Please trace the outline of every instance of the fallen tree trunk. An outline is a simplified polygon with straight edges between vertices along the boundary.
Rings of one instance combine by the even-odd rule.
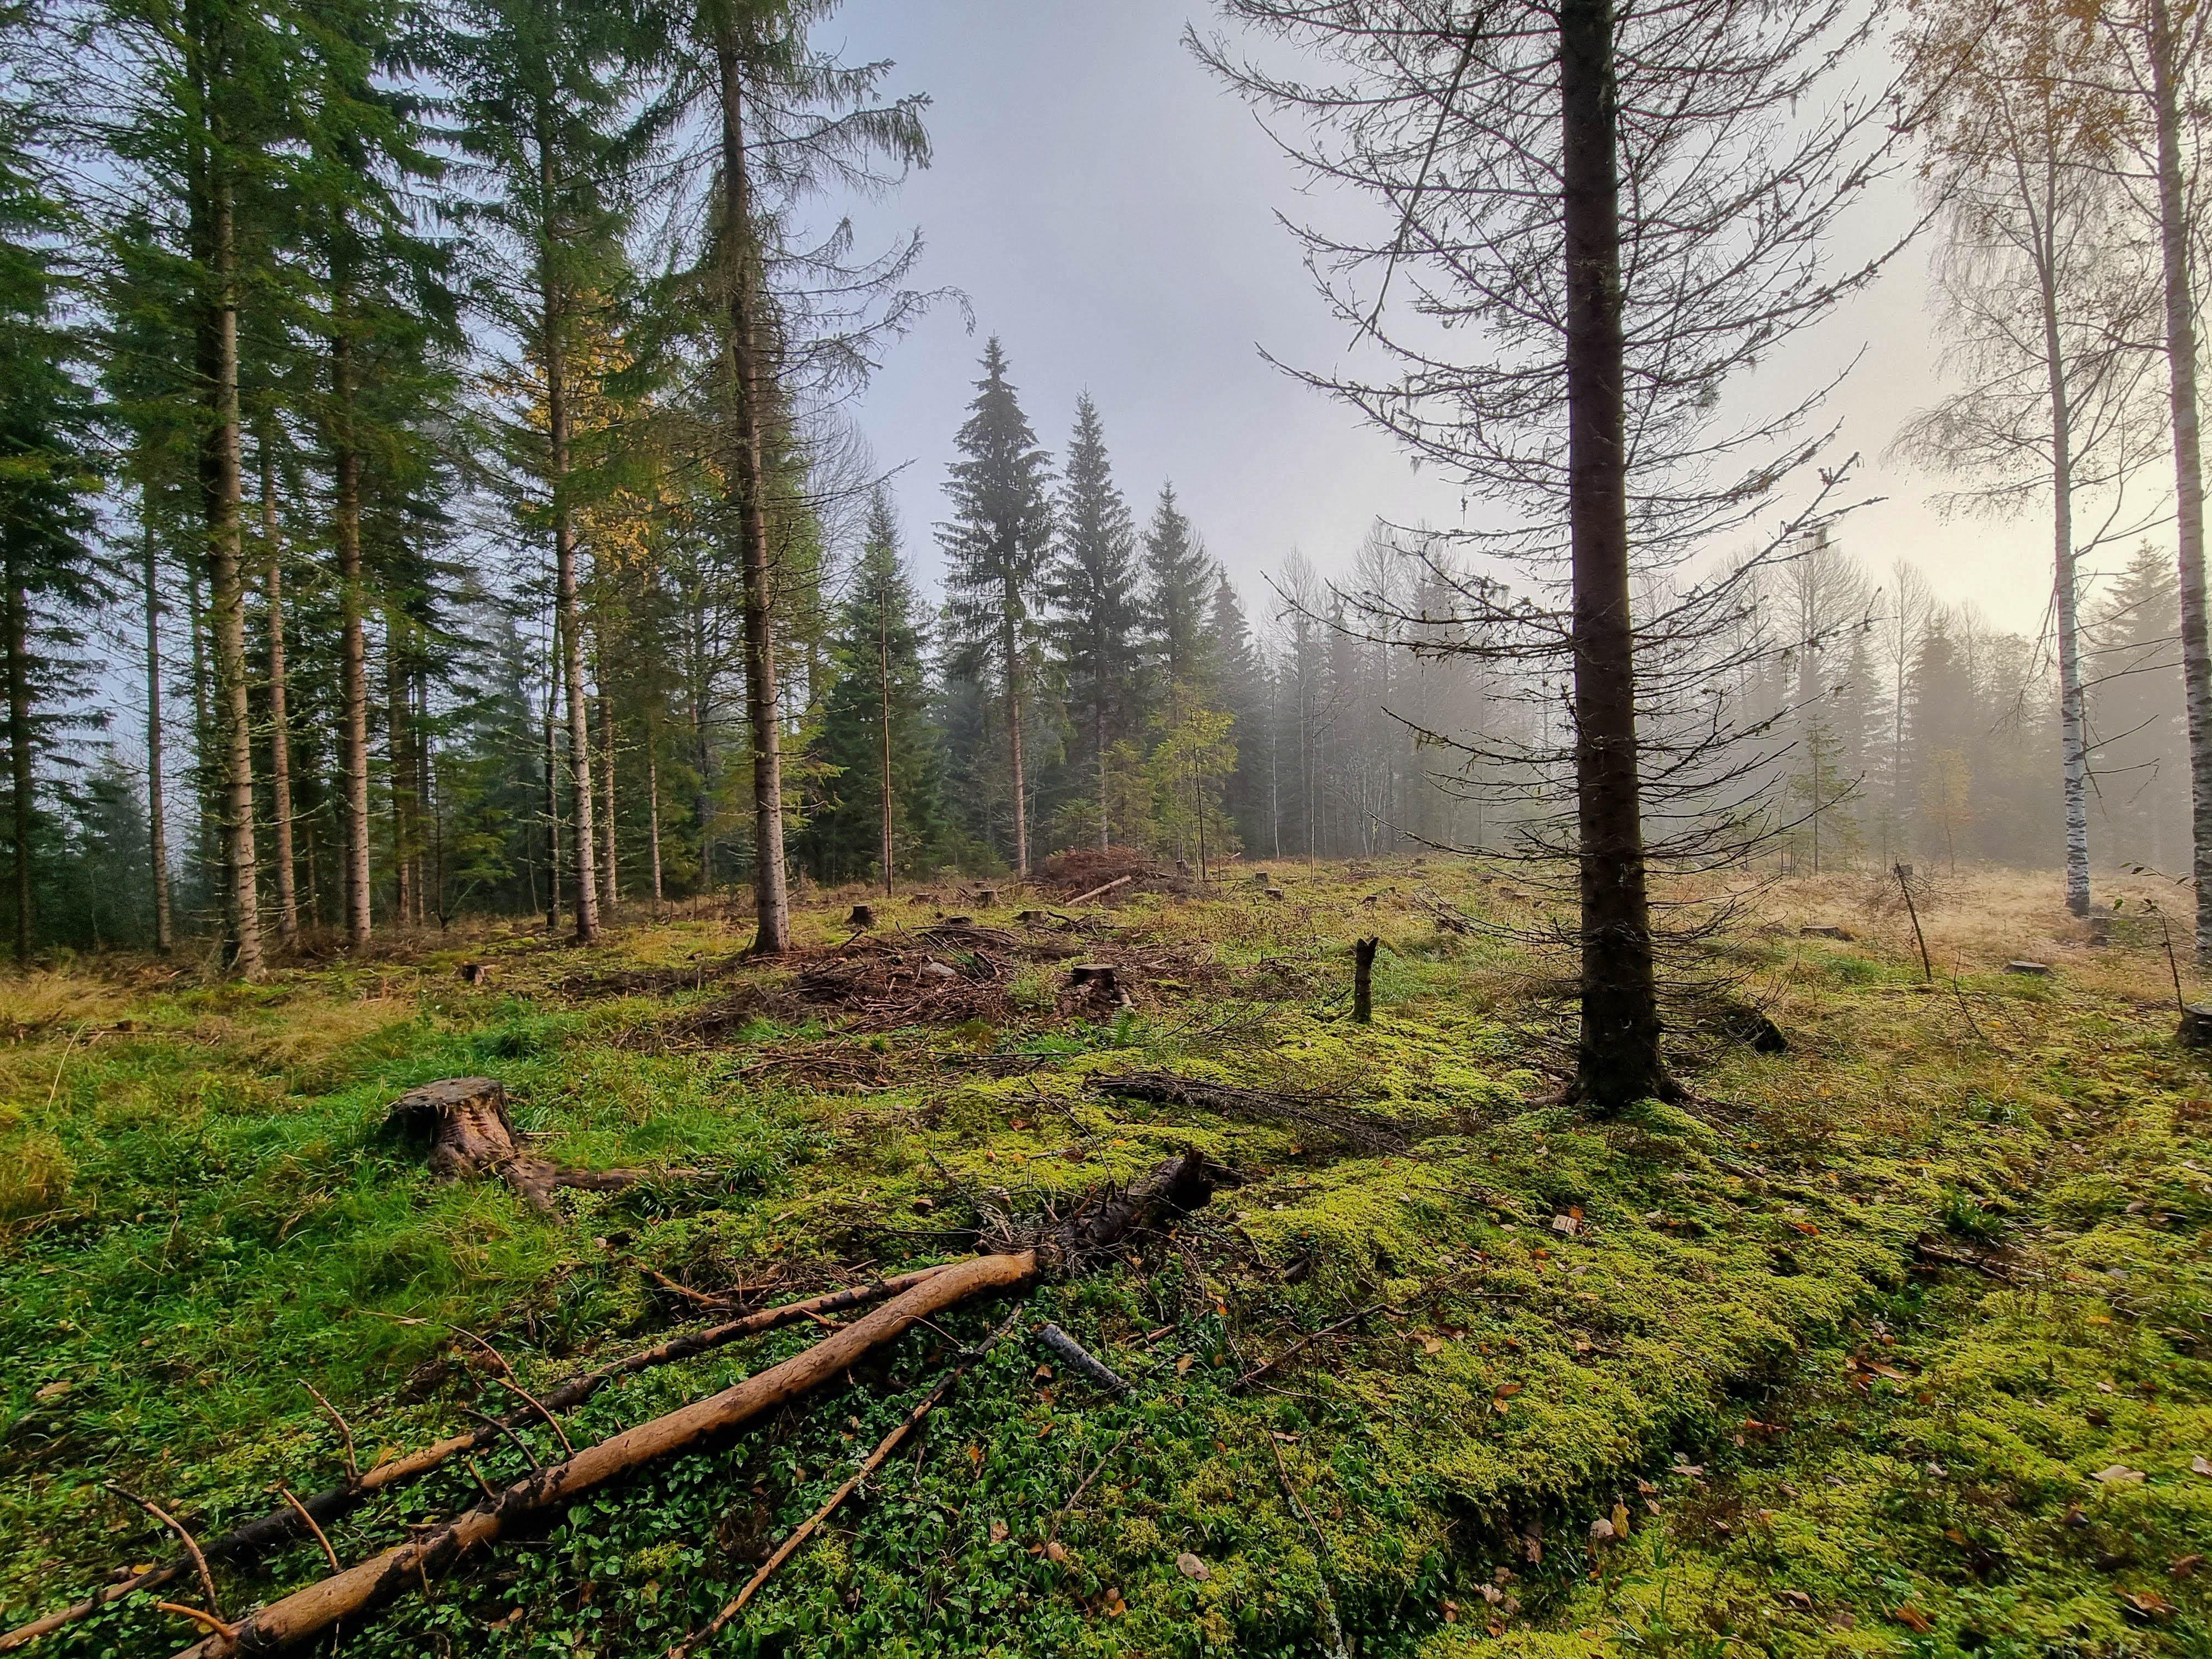
[[[807,1350],[715,1395],[637,1425],[509,1485],[457,1518],[262,1608],[228,1633],[212,1633],[177,1659],[220,1659],[276,1651],[299,1643],[428,1579],[471,1552],[493,1543],[512,1527],[555,1510],[665,1458],[705,1447],[842,1375],[873,1350],[895,1340],[915,1324],[978,1296],[1024,1288],[1041,1276],[1078,1270],[1104,1255],[1133,1229],[1165,1213],[1193,1209],[1211,1197],[1213,1174],[1200,1154],[1182,1153],[1126,1189],[1111,1190],[1069,1215],[1026,1229],[1031,1242],[1020,1250],[978,1256],[940,1269]]]
[[[306,1534],[301,1518],[318,1524],[337,1519],[377,1493],[417,1479],[453,1460],[483,1450],[514,1430],[540,1420],[535,1409],[489,1419],[483,1426],[372,1468],[353,1480],[298,1500],[299,1510],[288,1506],[267,1512],[204,1543],[202,1552],[211,1561],[247,1560]],[[945,1269],[932,1267],[762,1310],[644,1348],[556,1386],[542,1395],[542,1403],[555,1412],[579,1406],[611,1380],[692,1356],[805,1319],[820,1317],[896,1296]],[[12,1652],[137,1591],[158,1589],[195,1571],[192,1557],[184,1555],[103,1588],[88,1597],[0,1635],[0,1653]]]

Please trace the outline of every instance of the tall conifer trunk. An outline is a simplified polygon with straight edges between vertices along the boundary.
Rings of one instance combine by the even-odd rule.
[[[658,805],[657,731],[648,720],[646,762],[652,895],[656,909],[664,900],[664,890],[660,823]]]
[[[890,592],[888,580],[879,591],[879,711],[880,860],[883,890],[887,896],[894,891],[894,803],[892,781],[891,695],[888,639],[888,609]]]
[[[556,551],[556,618],[573,774],[574,814],[576,939],[580,944],[593,943],[599,934],[591,752],[584,682],[584,652],[578,595],[577,546],[568,486],[571,437],[560,289],[555,268],[550,222],[544,223],[539,256],[543,367],[545,378],[549,438],[548,485],[552,510]],[[549,124],[541,112],[538,137],[542,215],[550,214],[556,191],[551,148],[545,133]]]
[[[391,826],[395,881],[393,917],[395,926],[404,928],[415,920],[415,894],[413,882],[415,776],[411,750],[411,722],[405,673],[406,620],[398,605],[387,602],[386,609],[385,691]]]
[[[210,605],[220,772],[221,843],[226,927],[232,964],[241,977],[256,978],[262,969],[255,843],[251,715],[246,654],[242,568],[242,455],[239,394],[238,308],[234,203],[228,179],[218,178],[209,192],[205,242],[214,289],[202,319],[201,349],[210,416],[200,462],[210,581]]]
[[[166,956],[174,946],[174,927],[167,860],[161,649],[159,620],[161,608],[154,530],[142,494],[142,550],[145,616],[149,826],[155,917],[155,951]]]
[[[262,537],[265,560],[266,619],[269,659],[270,738],[270,742],[274,890],[276,929],[280,943],[287,949],[297,947],[299,920],[295,874],[294,831],[289,746],[288,684],[285,651],[281,546],[273,458],[265,436],[259,446]]]
[[[544,709],[544,731],[545,778],[544,809],[547,838],[548,887],[546,897],[546,921],[548,934],[557,934],[561,927],[560,913],[562,872],[557,750],[554,708],[556,692],[550,678]]]
[[[736,499],[741,547],[747,712],[754,771],[756,953],[780,953],[790,945],[784,847],[779,695],[773,629],[773,580],[766,511],[762,404],[763,389],[758,359],[759,319],[753,256],[749,161],[744,137],[742,70],[737,22],[725,6],[717,17],[716,38],[721,125],[722,225],[727,299],[726,355],[734,415],[728,477]]]
[[[2192,805],[2192,870],[2196,891],[2196,947],[2199,963],[2212,964],[2212,618],[2208,618],[2203,542],[2203,498],[2196,374],[2197,343],[2190,264],[2191,226],[2185,200],[2176,47],[2167,0],[2149,0],[2156,165],[2171,427],[2176,476],[2176,527],[2184,672]]]
[[[12,896],[14,951],[18,969],[27,969],[30,958],[33,913],[32,839],[33,817],[33,771],[32,745],[30,671],[27,642],[27,592],[21,562],[11,550],[5,565],[5,617],[9,742],[12,797]]]
[[[1630,601],[1613,16],[1610,0],[1562,0],[1559,14],[1566,312],[1565,352],[1569,429],[1569,512],[1573,591],[1572,647],[1581,903],[1582,1015],[1577,1083],[1583,1097],[1601,1111],[1673,1091],[1662,1060],[1642,834]]]
[[[331,372],[334,422],[335,536],[339,579],[342,729],[343,892],[349,945],[356,950],[366,946],[372,937],[368,668],[364,621],[365,596],[361,529],[362,460],[354,428],[356,399],[349,280],[342,255],[333,259],[333,334]]]
[[[599,770],[604,793],[602,820],[604,841],[602,867],[602,910],[611,915],[618,901],[619,889],[616,819],[615,734],[609,699],[605,692],[602,677],[602,688],[598,700],[600,738]]]
[[[1024,717],[1018,641],[1014,624],[1015,595],[1010,591],[1006,598],[1001,644],[1005,666],[1005,695],[1007,707],[1012,799],[1012,836],[1017,875],[1025,877],[1029,872],[1029,859]]]

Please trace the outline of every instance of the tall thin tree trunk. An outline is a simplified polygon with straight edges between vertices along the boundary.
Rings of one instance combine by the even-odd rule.
[[[2071,507],[2072,470],[2070,393],[2059,326],[2054,251],[2047,244],[2056,233],[2046,214],[2038,274],[2051,418],[2053,501],[2054,590],[2059,673],[2067,908],[2076,916],[2087,915],[2091,905],[2087,788],[2087,763],[2084,692],[2080,667],[2078,586]]]
[[[544,730],[545,770],[545,818],[547,835],[549,884],[546,897],[546,921],[548,933],[557,934],[561,927],[560,908],[562,885],[562,870],[558,779],[559,770],[554,709],[556,690],[551,679],[557,679],[557,672],[549,679],[544,711]]]
[[[1110,850],[1110,829],[1106,733],[1107,725],[1103,677],[1097,676],[1098,687],[1093,697],[1094,720],[1094,738],[1097,753],[1098,800],[1100,811],[1099,845],[1102,851]]]
[[[149,514],[142,523],[143,574],[145,604],[145,653],[148,697],[147,730],[149,823],[155,917],[155,951],[166,956],[174,946],[174,930],[167,856],[161,678],[159,618],[161,611],[155,538]],[[142,514],[146,513],[142,495]]]
[[[414,920],[414,893],[412,882],[414,775],[410,750],[411,721],[406,696],[405,659],[405,619],[396,605],[387,604],[386,613],[386,706],[390,811],[395,880],[393,920],[403,929]]]
[[[599,936],[599,896],[596,888],[594,811],[590,742],[584,684],[584,641],[579,611],[576,538],[568,491],[571,437],[560,291],[555,276],[550,225],[540,253],[542,352],[546,391],[549,441],[548,486],[552,505],[556,566],[556,624],[562,657],[574,797],[575,896],[576,939],[580,944],[592,944]],[[538,140],[543,200],[550,206],[555,195],[552,158],[541,118]]]
[[[1001,643],[1005,663],[1005,693],[1007,708],[1012,797],[1012,837],[1017,876],[1026,877],[1029,872],[1029,856],[1023,700],[1018,641],[1012,618],[1013,595],[1008,594]]]
[[[295,878],[294,832],[289,744],[288,688],[285,653],[281,543],[276,495],[274,459],[264,432],[259,448],[262,537],[266,565],[265,585],[270,681],[270,749],[276,924],[280,944],[289,950],[298,945],[299,919]]]
[[[879,775],[881,815],[881,876],[884,895],[889,896],[894,891],[894,803],[892,781],[891,698],[888,640],[888,607],[890,589],[887,581],[879,593]]]
[[[6,666],[8,684],[8,726],[12,796],[12,895],[14,952],[19,969],[28,969],[33,916],[32,839],[33,814],[33,775],[27,585],[20,561],[12,551],[6,562]]]
[[[618,902],[619,887],[616,820],[615,732],[608,696],[602,688],[599,699],[600,739],[599,769],[604,792],[602,884],[602,911],[611,915]]]
[[[1640,813],[1627,528],[1613,9],[1609,0],[1560,0],[1559,18],[1569,452],[1569,511],[1573,588],[1572,623],[1583,968],[1578,1084],[1583,1096],[1601,1110],[1613,1110],[1643,1097],[1672,1092],[1662,1059]]]
[[[2196,949],[2200,963],[2212,964],[2212,620],[2208,619],[2203,540],[2203,499],[2196,375],[2197,346],[2189,240],[2194,231],[2185,203],[2176,50],[2167,0],[2150,0],[2151,43],[2160,240],[2172,434],[2176,477],[2176,526],[2180,611],[2192,805],[2192,869],[2196,894]]]
[[[418,927],[426,923],[434,900],[429,873],[434,854],[434,838],[425,836],[422,828],[425,816],[432,808],[432,740],[429,728],[427,677],[417,668],[410,677],[410,747],[414,778],[410,811],[410,840],[415,860],[416,921]]]
[[[210,245],[215,292],[205,323],[210,418],[203,459],[203,483],[209,542],[210,604],[222,773],[221,800],[225,915],[234,967],[246,980],[258,976],[263,965],[258,900],[250,702],[246,657],[242,568],[242,457],[239,397],[238,309],[235,267],[234,206],[227,181],[216,185],[210,205]]]
[[[791,943],[785,866],[779,696],[773,626],[773,580],[766,511],[761,376],[753,260],[750,164],[744,136],[742,69],[736,22],[724,9],[717,30],[722,146],[722,228],[727,267],[727,348],[735,427],[730,477],[736,493],[742,556],[747,713],[754,769],[756,938],[755,953],[783,952]]]
[[[371,835],[369,805],[368,686],[364,619],[365,602],[361,526],[362,458],[355,430],[356,401],[349,278],[342,258],[333,261],[333,327],[332,371],[334,416],[335,537],[338,565],[341,641],[340,665],[343,793],[342,845],[345,867],[343,884],[349,945],[356,950],[365,948],[372,937]]]
[[[657,910],[664,899],[664,891],[660,823],[658,804],[657,729],[649,717],[646,757],[652,896]]]

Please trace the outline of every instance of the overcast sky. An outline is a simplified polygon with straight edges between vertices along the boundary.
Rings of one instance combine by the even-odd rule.
[[[975,333],[948,307],[897,347],[854,412],[884,465],[910,463],[896,484],[911,558],[932,581],[942,568],[929,530],[946,512],[941,488],[986,333],[1002,337],[1024,406],[1048,450],[1063,448],[1075,396],[1087,387],[1099,405],[1118,477],[1140,522],[1164,479],[1171,479],[1210,548],[1258,610],[1262,574],[1298,549],[1325,569],[1340,568],[1375,515],[1449,526],[1461,516],[1458,491],[1431,471],[1417,475],[1389,441],[1261,361],[1260,347],[1298,365],[1328,367],[1345,348],[1275,214],[1298,217],[1313,205],[1247,109],[1207,75],[1179,43],[1186,21],[1210,33],[1216,20],[1193,0],[852,0],[830,27],[852,59],[895,59],[894,89],[929,93],[934,165],[860,220],[880,240],[898,226],[919,226],[928,246],[918,282],[963,289],[974,305]],[[1942,520],[1928,504],[1934,481],[1881,459],[1900,420],[1941,394],[1927,304],[1927,250],[1913,248],[1796,354],[1807,370],[1864,355],[1830,411],[1844,423],[1837,453],[1863,453],[1862,491],[1888,498],[1850,519],[1842,536],[1878,572],[1900,556],[1919,564],[1943,598],[1972,601],[2005,628],[2039,631],[2050,589],[2047,532],[2033,516],[2012,523]],[[1901,191],[1885,212],[1896,223],[1910,216]]]

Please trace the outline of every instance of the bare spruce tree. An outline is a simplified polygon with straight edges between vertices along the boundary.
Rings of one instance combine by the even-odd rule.
[[[1647,870],[1652,781],[1686,799],[1694,757],[1711,750],[1692,717],[1705,680],[1679,644],[1710,633],[1755,560],[1634,614],[1631,571],[1668,572],[1745,524],[1814,462],[1802,425],[1824,387],[1739,418],[1723,412],[1723,386],[1871,276],[1889,248],[1837,275],[1819,257],[1838,216],[1876,175],[1893,137],[1886,99],[1834,84],[1869,27],[1839,0],[1797,8],[1711,0],[1617,11],[1609,0],[1470,4],[1465,0],[1221,0],[1224,13],[1270,39],[1263,60],[1194,39],[1199,54],[1264,112],[1285,149],[1316,179],[1370,193],[1389,210],[1379,235],[1310,224],[1299,232],[1309,264],[1339,319],[1395,362],[1395,375],[1291,371],[1342,398],[1486,504],[1494,526],[1460,533],[1477,551],[1516,557],[1542,594],[1501,605],[1488,585],[1457,584],[1462,616],[1407,617],[1429,636],[1456,623],[1492,651],[1564,666],[1573,818],[1555,844],[1578,868],[1581,1025],[1576,1092],[1599,1110],[1676,1091],[1662,1060]],[[1328,66],[1319,79],[1280,70],[1279,46],[1303,48]],[[1715,835],[1692,829],[1659,852],[1711,859]]]

